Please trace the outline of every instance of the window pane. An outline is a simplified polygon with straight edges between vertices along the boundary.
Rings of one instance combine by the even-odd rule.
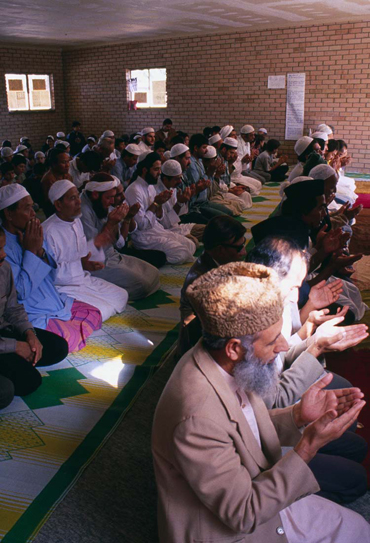
[[[29,108],[26,75],[22,74],[5,74],[7,95],[8,101],[8,111],[22,111],[30,109]]]
[[[166,78],[166,68],[152,68],[150,69],[128,71],[126,76],[128,87],[129,99],[137,102],[137,107],[141,108],[160,107],[167,107]]]
[[[29,88],[30,106],[30,110],[42,110],[51,109],[50,79],[48,75],[28,75]]]

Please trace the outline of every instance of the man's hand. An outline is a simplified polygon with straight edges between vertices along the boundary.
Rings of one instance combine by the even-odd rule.
[[[310,424],[306,427],[300,440],[294,448],[295,452],[308,464],[316,454],[318,450],[330,442],[340,437],[357,419],[366,402],[359,399],[355,399],[347,411],[342,410],[340,415],[336,409],[330,409],[315,421]]]
[[[201,179],[195,184],[196,188],[196,194],[199,194],[204,190],[210,187],[211,183],[210,180],[206,179]]]
[[[183,203],[187,203],[190,199],[192,195],[191,193],[191,189],[188,187],[186,187],[183,191],[179,190],[177,192],[177,202],[181,204]]]
[[[341,317],[345,317],[346,313],[348,312],[349,306],[343,306],[342,308],[338,308],[337,313],[333,315],[328,313],[331,311],[329,309],[315,310],[310,312],[307,321],[313,325],[317,327],[335,318]]]
[[[126,219],[127,221],[133,219],[140,209],[140,204],[138,203],[136,203],[131,206],[130,207],[128,212],[126,216]]]
[[[343,232],[341,228],[336,228],[326,233],[327,225],[324,225],[320,230],[317,235],[315,248],[319,251],[321,250],[327,255],[331,254],[337,251],[342,249],[346,244],[350,237],[350,234],[347,232]]]
[[[241,162],[243,163],[247,163],[247,164],[251,162],[253,160],[251,156],[252,155],[246,154],[242,157]],[[253,153],[257,150],[252,150],[252,154]]]
[[[350,222],[352,220],[363,210],[363,205],[361,203],[361,205],[354,207],[348,207],[344,212],[344,214]]]
[[[24,233],[18,232],[19,241],[24,250],[28,250],[37,256],[43,252],[42,248],[43,242],[43,230],[39,220],[35,218],[29,221],[26,226]]]
[[[333,254],[330,261],[330,266],[334,273],[343,270],[350,267],[355,262],[361,259],[363,255],[362,253],[347,256],[342,254],[341,252],[336,252],[338,253]]]
[[[339,279],[327,284],[325,280],[318,283],[311,288],[309,295],[309,300],[314,308],[318,310],[326,307],[337,301],[339,297],[343,290],[343,281]]]
[[[91,252],[89,252],[86,256],[81,258],[81,261],[83,269],[90,272],[96,271],[100,270],[104,268],[104,263],[96,261],[92,261],[90,260],[91,256]]]
[[[43,347],[41,343],[38,339],[35,333],[31,330],[27,330],[25,334],[26,341],[28,344],[31,350],[33,357],[32,362],[33,366],[35,366],[42,356]]]
[[[172,190],[165,190],[158,194],[157,194],[154,200],[155,203],[161,206],[162,205],[168,201],[171,198],[172,194]]]
[[[317,358],[325,352],[338,351],[342,351],[348,348],[355,346],[368,337],[367,326],[364,324],[360,324],[342,327],[338,328],[337,325],[344,320],[344,316],[335,316],[334,318],[320,325],[316,331],[315,335],[312,336],[313,342],[307,350],[311,354]]]
[[[17,341],[16,344],[16,349],[15,353],[29,362],[33,362],[34,357],[34,353],[33,353],[29,344],[27,341]]]
[[[109,158],[111,157],[107,157],[107,158],[103,160],[101,168],[102,171],[109,173],[115,165],[116,164],[116,160],[113,160]]]
[[[107,247],[111,245],[115,242],[116,238],[116,233],[109,228],[103,228],[101,232],[98,234],[94,240],[94,243],[95,247],[99,249]]]
[[[128,213],[130,208],[126,202],[124,202],[118,206],[111,211],[108,216],[108,221],[109,225],[114,226],[116,226],[125,219]]]
[[[233,194],[237,196],[241,196],[244,192],[244,190],[243,188],[239,186],[236,186],[230,189],[229,188],[229,193]]]

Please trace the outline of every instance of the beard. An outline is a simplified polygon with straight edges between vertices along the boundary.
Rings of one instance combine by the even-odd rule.
[[[234,367],[233,375],[238,386],[240,388],[246,392],[252,392],[262,397],[266,398],[271,396],[275,396],[275,392],[278,385],[279,376],[276,359],[272,362],[267,364],[262,362],[262,360],[255,356],[254,349],[252,344],[242,344],[245,350],[244,358]]]
[[[99,219],[103,219],[107,218],[108,214],[108,209],[105,209],[102,205],[100,197],[96,200],[93,200],[92,202],[92,206],[95,213]]]
[[[158,180],[158,178],[156,178],[149,173],[151,172],[148,171],[145,176],[145,181],[146,181],[148,185],[153,185],[157,184]]]

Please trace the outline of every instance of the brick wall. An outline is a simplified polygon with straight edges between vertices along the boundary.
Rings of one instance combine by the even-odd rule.
[[[0,142],[5,139],[10,139],[14,150],[21,136],[29,136],[34,149],[39,149],[49,133],[55,135],[57,131],[66,130],[65,121],[63,71],[61,50],[43,48],[11,46],[6,44],[1,48],[0,71]],[[55,107],[55,111],[43,112],[9,112],[7,104],[5,73],[47,74],[53,75]]]
[[[286,90],[267,90],[267,76],[294,72],[306,72],[305,128],[314,127],[321,121],[335,125],[337,136],[347,140],[354,158],[353,169],[370,168],[370,89],[370,22],[269,30],[261,32],[185,37],[73,50],[64,52],[65,90],[68,124],[76,117],[83,122],[85,133],[99,133],[108,128],[118,133],[136,131],[147,125],[160,126],[164,117],[170,117],[178,128],[193,134],[207,125],[231,123],[239,129],[244,123],[267,127],[270,136],[284,141]],[[159,110],[127,111],[125,69],[167,67],[168,108]],[[293,158],[292,143],[288,142],[283,147]]]

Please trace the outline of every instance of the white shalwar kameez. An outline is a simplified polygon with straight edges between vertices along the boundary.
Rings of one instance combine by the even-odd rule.
[[[182,235],[165,229],[157,219],[156,213],[147,210],[153,202],[157,194],[154,185],[148,185],[144,179],[139,176],[136,181],[129,185],[125,192],[126,200],[130,206],[136,203],[140,203],[140,210],[135,217],[137,229],[131,236],[134,246],[138,249],[154,249],[162,251],[166,254],[167,261],[171,264],[181,264],[194,261],[193,255],[196,249],[194,242]]]
[[[338,172],[339,177],[336,190],[336,197],[345,202],[348,201],[353,205],[359,196],[355,193],[356,187],[355,180],[344,175],[344,171],[341,167]]]
[[[299,177],[303,175],[304,164],[300,162],[299,161],[290,173],[288,179],[287,178],[288,183],[290,183],[297,177]]]
[[[174,209],[174,207],[177,203],[177,193],[176,189],[174,189],[171,197],[166,203],[162,205],[163,213],[163,217],[159,223],[167,230],[180,234],[184,236],[188,236],[195,225],[194,223],[181,224],[179,216]],[[161,180],[160,178],[155,186],[154,186],[157,194],[159,194],[165,190],[168,190]]]
[[[234,170],[231,175],[231,181],[236,185],[240,185],[245,186],[250,188],[250,192],[251,196],[256,196],[259,194],[262,187],[262,183],[258,180],[243,174],[243,165],[239,157],[233,164]],[[251,208],[251,205],[247,206]]]
[[[362,516],[357,513],[328,500],[315,495],[310,495],[296,501],[279,512],[284,530],[281,535],[285,535],[289,543],[370,543],[370,526]],[[262,447],[258,426],[253,408],[246,393],[238,387],[233,376],[224,371],[218,364],[217,367],[237,399],[238,403],[259,447]]]
[[[144,141],[140,141],[138,145],[138,146],[142,151],[142,153],[147,152],[151,152],[153,151],[152,147],[148,146]]]
[[[72,179],[73,182],[78,189],[80,189],[84,183],[90,180],[90,175],[92,175],[88,172],[81,172],[78,170],[76,157],[70,161],[69,166],[69,174],[71,175]]]
[[[104,252],[95,248],[92,240],[88,243],[84,234],[82,223],[78,217],[72,222],[62,221],[55,213],[43,223],[44,237],[48,252],[52,255],[57,264],[55,280],[55,287],[59,292],[98,308],[101,312],[103,321],[125,309],[128,299],[128,294],[126,290],[102,279],[94,277],[87,271],[83,270],[81,259],[91,252],[91,260],[104,260]]]

